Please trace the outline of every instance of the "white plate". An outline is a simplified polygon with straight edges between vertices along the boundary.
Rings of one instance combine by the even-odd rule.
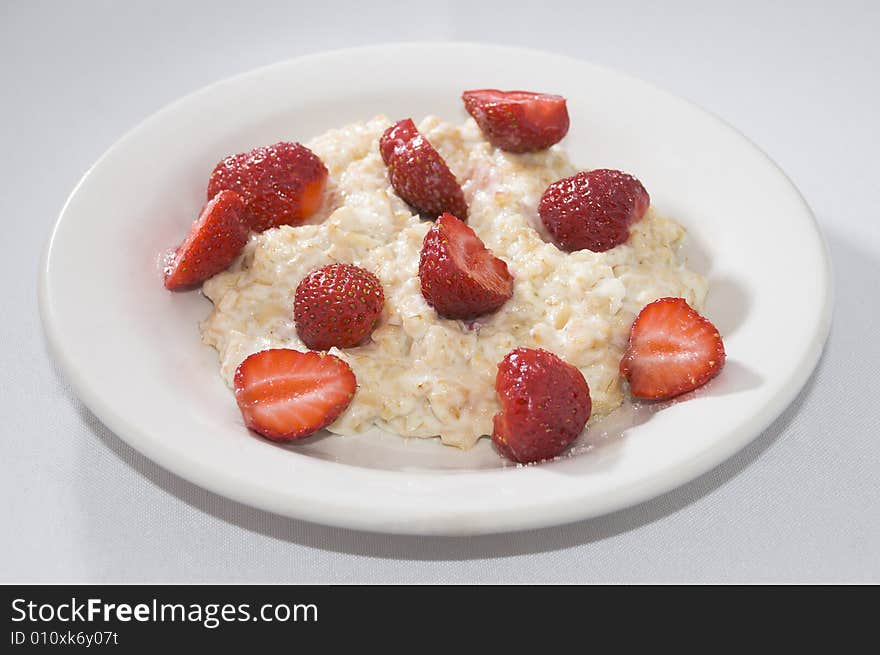
[[[161,110],[121,139],[89,170],[64,206],[48,246],[39,289],[43,322],[54,351],[76,391],[97,417],[124,440],[169,470],[215,492],[270,511],[327,524],[395,533],[474,534],[548,526],[594,516],[642,501],[687,482],[723,461],[765,429],[795,396],[815,366],[830,326],[831,302],[829,260],[811,212],[789,180],[763,153],[719,119],[644,82],[579,61],[551,54],[492,46],[456,44],[399,44],[327,53],[285,62],[216,83]],[[629,170],[643,180],[659,210],[680,220],[691,233],[691,265],[711,279],[707,313],[723,333],[730,359],[722,375],[689,400],[654,409],[627,408],[591,431],[572,457],[532,467],[504,467],[486,440],[467,454],[430,440],[409,442],[389,435],[320,438],[298,447],[280,447],[246,431],[232,396],[219,377],[216,352],[200,343],[197,323],[209,313],[211,304],[197,293],[173,294],[163,289],[156,255],[178,242],[202,204],[206,180],[215,163],[225,155],[280,140],[305,140],[332,127],[384,113],[394,118],[432,113],[457,122],[466,117],[458,96],[464,88],[522,88],[561,93],[568,98],[572,122],[565,145],[578,165]]]

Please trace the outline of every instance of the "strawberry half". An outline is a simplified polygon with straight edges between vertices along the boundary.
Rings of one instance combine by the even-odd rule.
[[[570,122],[565,98],[555,95],[518,91],[501,91],[496,89],[466,90],[462,97],[466,110],[474,119],[491,144],[506,151],[517,153],[531,152],[546,149],[560,141],[568,132]]]
[[[724,365],[726,356],[722,339],[714,325],[695,310],[682,298],[666,297],[651,303],[643,308],[632,325],[628,345],[620,364],[620,374],[629,381],[631,395],[638,398],[657,400],[671,398],[699,387],[718,374]]]
[[[287,349],[269,349],[250,355],[239,365],[234,378],[235,397],[247,427],[270,439],[282,441],[296,440],[311,435],[330,424],[347,408],[355,394],[356,378],[348,364],[337,357],[323,353],[303,352]]]
[[[583,431],[592,409],[589,387],[581,372],[552,353],[539,349],[517,348],[509,353],[498,366],[496,388],[501,410],[494,418],[493,443],[504,456],[521,463],[533,462],[555,457],[568,447]]]
[[[328,175],[326,167],[312,151],[299,143],[280,142],[273,145],[255,148],[249,152],[227,157],[216,166],[210,178],[207,191],[209,197],[224,189],[236,190],[245,202],[245,218],[252,229],[259,232],[282,225],[298,225],[315,213],[320,207]]]
[[[422,294],[428,303],[443,317],[454,319],[470,319],[495,311],[513,296],[513,279],[504,261],[492,254],[471,228],[451,214],[445,213],[438,218],[426,235],[420,255],[419,272]]]
[[[384,305],[384,292],[381,284],[374,274],[362,268],[347,264],[333,264],[311,272],[301,281],[296,290],[294,304],[294,318],[298,334],[307,347],[314,350],[327,350],[334,346],[344,348],[357,346],[370,336],[378,321]]]
[[[189,234],[176,252],[173,260],[165,269],[164,286],[171,291],[187,288],[200,283],[227,268],[240,253],[247,241],[248,235],[248,227],[242,216],[244,205],[240,196],[232,191],[221,191],[206,204],[197,220],[193,223]]]
[[[541,198],[538,209],[540,218],[558,247],[568,252],[586,249],[596,252],[602,252],[625,242],[629,237],[629,226],[643,217],[650,204],[649,194],[639,180],[628,174],[613,169],[597,169],[590,171],[584,171],[560,180],[548,186]]]
[[[468,209],[461,187],[441,156],[417,129],[412,119],[404,119],[386,130],[379,141],[380,154],[387,167],[391,184],[398,196],[420,213],[432,219],[447,211],[466,220]]]

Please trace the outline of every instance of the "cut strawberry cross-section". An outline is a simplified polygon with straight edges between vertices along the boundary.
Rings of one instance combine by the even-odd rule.
[[[620,363],[620,372],[629,382],[631,394],[635,397],[654,400],[671,398],[700,387],[720,372],[725,362],[726,355],[722,339],[714,325],[687,304],[684,298],[660,298],[645,306],[635,320],[631,328],[628,347]]]
[[[425,237],[420,257],[419,272],[422,293],[427,302],[443,317],[457,319],[471,319],[497,310],[513,295],[513,279],[504,261],[492,254],[471,228],[451,214],[447,213],[439,217]]]
[[[347,407],[355,394],[356,378],[348,364],[337,357],[324,353],[304,352],[288,349],[269,349],[250,355],[239,365],[234,378],[235,397],[246,425],[253,430],[270,439],[282,441],[295,440],[309,436],[333,422]]]

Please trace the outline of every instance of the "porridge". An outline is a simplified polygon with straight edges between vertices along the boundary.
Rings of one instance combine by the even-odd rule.
[[[493,416],[500,410],[495,385],[499,362],[514,348],[540,348],[551,352],[580,371],[588,384],[593,418],[617,409],[625,394],[619,369],[634,320],[645,305],[664,297],[682,298],[692,307],[701,311],[707,287],[703,277],[687,269],[677,252],[686,232],[676,221],[657,214],[653,207],[629,228],[629,239],[605,251],[563,251],[553,243],[538,214],[538,205],[547,186],[578,171],[559,146],[519,155],[491,145],[473,118],[457,126],[429,115],[417,128],[440,154],[461,185],[468,208],[467,224],[496,256],[505,261],[514,281],[512,297],[495,312],[469,320],[442,319],[420,293],[419,256],[431,224],[396,195],[377,144],[392,123],[383,116],[330,131],[307,144],[330,172],[321,208],[302,225],[282,225],[251,234],[242,252],[229,269],[210,277],[201,288],[215,308],[201,326],[202,340],[218,350],[222,378],[233,387],[237,368],[251,354],[273,348],[309,351],[299,337],[292,313],[297,286],[310,272],[332,263],[354,264],[374,273],[384,289],[384,307],[370,338],[360,346],[328,351],[348,363],[357,380],[357,391],[347,408],[326,429],[349,436],[376,426],[405,437],[440,437],[443,443],[468,449],[482,436],[493,435]]]

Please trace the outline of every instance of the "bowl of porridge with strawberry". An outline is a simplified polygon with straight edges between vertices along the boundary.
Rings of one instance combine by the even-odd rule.
[[[279,142],[227,157],[216,166],[207,184],[208,202],[187,238],[168,259],[164,286],[174,291],[200,287],[214,309],[199,327],[202,340],[219,352],[219,374],[231,390],[247,427],[268,439],[292,444],[322,431],[351,436],[375,427],[404,438],[438,438],[442,444],[468,450],[484,437],[491,438],[499,455],[520,464],[561,456],[590,423],[620,407],[626,394],[649,400],[668,399],[694,390],[722,371],[726,355],[718,330],[701,313],[708,285],[679,255],[686,228],[651,207],[649,192],[632,173],[607,168],[579,169],[559,143],[570,129],[567,102],[561,95],[479,88],[461,94],[469,119],[457,125],[432,116],[394,120],[381,116],[333,129],[305,143]]]
[[[470,535],[554,526],[622,509],[672,490],[717,466],[769,427],[802,389],[819,358],[831,321],[831,282],[826,248],[809,207],[780,169],[741,134],[687,101],[626,75],[559,55],[486,44],[394,44],[300,57],[221,81],[166,106],[119,139],[82,177],[58,217],[46,248],[38,290],[46,338],[87,425],[98,422],[160,467],[210,492],[273,513],[323,524],[388,533]]]

